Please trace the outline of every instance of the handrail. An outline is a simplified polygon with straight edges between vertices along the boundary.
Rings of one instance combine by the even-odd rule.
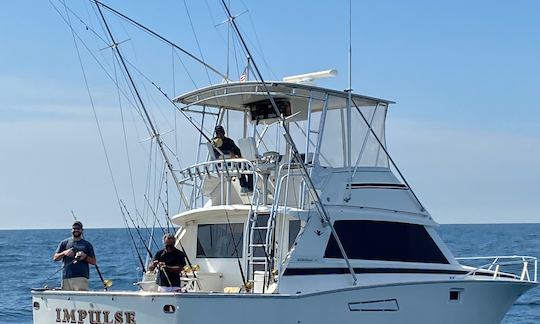
[[[493,260],[473,269],[462,277],[474,276],[481,271],[485,271],[492,272],[494,279],[500,278],[504,275],[510,275],[521,281],[532,282],[538,282],[538,260],[536,257],[528,256],[493,256],[471,257],[460,257],[455,260]],[[503,266],[508,266],[510,265],[522,265],[520,274],[509,272],[504,272],[501,270]],[[534,272],[531,280],[529,268],[531,262],[534,266]]]
[[[240,158],[232,158],[234,159],[217,160],[209,161],[192,165],[181,170],[176,170],[183,178],[178,181],[181,184],[188,181],[193,180],[194,177],[201,177],[205,175],[219,175],[223,173],[250,174],[257,173],[254,164],[248,160]]]

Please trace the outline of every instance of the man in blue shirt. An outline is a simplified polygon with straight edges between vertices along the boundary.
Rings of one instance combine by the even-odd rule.
[[[84,291],[88,290],[89,268],[89,264],[96,265],[96,260],[93,247],[89,242],[83,239],[83,224],[79,221],[75,221],[72,226],[72,237],[64,240],[59,244],[53,257],[53,261],[63,261],[63,271],[62,290]]]

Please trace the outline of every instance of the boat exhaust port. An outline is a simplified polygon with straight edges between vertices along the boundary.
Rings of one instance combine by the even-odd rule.
[[[34,303],[33,301],[33,306],[34,310],[38,310],[40,309],[40,305],[39,302],[35,301]]]
[[[168,314],[174,313],[176,308],[175,307],[175,306],[168,304],[163,306],[163,311],[166,313],[170,313]]]

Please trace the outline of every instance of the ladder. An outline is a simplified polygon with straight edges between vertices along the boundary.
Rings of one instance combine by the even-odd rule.
[[[258,194],[251,205],[255,208],[250,213],[248,220],[249,226],[248,251],[248,280],[252,285],[253,288],[255,284],[255,271],[263,271],[263,292],[270,283],[271,273],[273,265],[273,239],[275,223],[275,213],[266,211],[263,212],[259,211],[259,196]]]

